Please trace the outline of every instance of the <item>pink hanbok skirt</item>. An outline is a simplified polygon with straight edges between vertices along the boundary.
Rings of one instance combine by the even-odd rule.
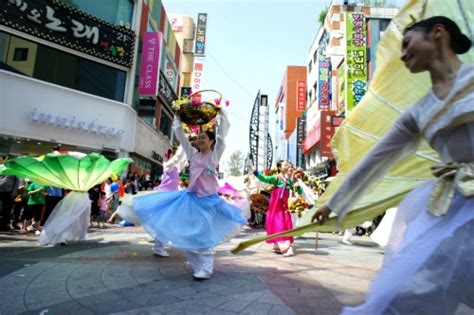
[[[291,214],[287,211],[288,205],[289,190],[281,187],[277,187],[273,189],[270,198],[270,202],[268,210],[266,214],[266,229],[267,235],[271,235],[277,233],[289,230],[293,228]],[[289,241],[293,244],[294,238],[292,237],[280,237],[272,239],[265,241],[268,243],[273,243],[285,241]]]

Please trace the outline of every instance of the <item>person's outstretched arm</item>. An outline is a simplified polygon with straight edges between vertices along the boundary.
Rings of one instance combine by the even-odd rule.
[[[415,120],[409,109],[402,114],[389,131],[373,149],[356,166],[347,176],[338,190],[331,198],[327,205],[321,206],[312,217],[312,221],[317,220],[321,222],[328,218],[331,211],[337,213],[340,221],[351,208],[351,206],[359,200],[368,187],[390,169],[392,166],[403,158],[415,152],[418,147],[420,139],[420,134]]]
[[[178,115],[174,116],[173,124],[173,128],[174,132],[184,151],[186,155],[188,160],[191,160],[193,155],[197,150],[193,147],[192,146],[185,134],[183,130],[181,120]]]
[[[260,181],[274,186],[277,186],[278,182],[278,177],[273,175],[268,176],[261,173],[255,170],[254,169],[253,173],[256,178]]]
[[[230,128],[230,123],[228,119],[227,114],[223,108],[221,108],[217,116],[216,131],[216,142],[213,151],[213,155],[212,157],[214,162],[217,163],[219,162],[226,148],[225,143],[225,138],[227,135]]]
[[[167,161],[163,162],[163,168],[168,171],[172,169],[173,167],[177,167],[180,172],[183,168],[184,168],[182,164],[187,162],[186,154],[185,153],[181,144],[176,151],[172,158],[171,158]]]

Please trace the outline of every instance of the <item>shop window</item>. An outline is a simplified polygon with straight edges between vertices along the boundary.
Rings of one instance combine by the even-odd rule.
[[[13,61],[18,62],[27,61],[28,57],[28,48],[15,48],[14,52]]]
[[[143,159],[136,156],[131,156],[132,159],[135,166],[149,173],[151,171],[152,165],[151,163],[146,160]]]
[[[116,25],[124,26],[131,29],[132,18],[133,12],[133,1],[127,0],[102,0],[98,1],[82,0],[60,0],[60,2],[67,4],[72,7],[87,13],[98,18],[110,23]]]
[[[160,126],[159,128],[161,133],[167,137],[167,138],[171,139],[171,128],[172,120],[162,108],[161,112],[160,121]]]
[[[118,101],[123,101],[126,81],[126,72],[83,58],[39,44],[34,43],[15,36],[0,32],[0,53],[2,49],[7,52],[0,55],[0,69],[6,70],[73,89]],[[25,65],[13,62],[17,58],[25,57],[29,51],[35,51],[28,56],[30,61]],[[17,53],[18,49],[23,49],[19,45],[31,48],[25,52],[20,52]],[[13,57],[9,58],[13,51]]]

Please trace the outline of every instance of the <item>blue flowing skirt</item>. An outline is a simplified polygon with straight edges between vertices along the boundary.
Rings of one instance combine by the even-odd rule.
[[[133,208],[145,230],[156,239],[174,248],[197,251],[206,251],[237,234],[242,224],[247,224],[247,220],[242,215],[240,209],[230,204],[216,194],[200,198],[196,193],[185,190],[177,190],[152,193],[134,197],[132,202]]]

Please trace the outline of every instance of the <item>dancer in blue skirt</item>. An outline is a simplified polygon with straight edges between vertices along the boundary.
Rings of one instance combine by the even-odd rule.
[[[248,222],[242,215],[240,209],[228,203],[217,195],[219,187],[217,179],[217,167],[225,148],[224,139],[230,126],[227,117],[221,112],[217,117],[216,132],[208,130],[200,132],[197,142],[198,150],[191,145],[184,133],[180,119],[176,115],[173,124],[173,128],[190,163],[190,183],[187,189],[181,190],[160,192],[134,197],[133,202],[133,207],[146,231],[164,244],[179,249],[187,250],[187,255],[194,272],[194,279],[209,279],[213,273],[214,247],[238,233],[242,225]]]

